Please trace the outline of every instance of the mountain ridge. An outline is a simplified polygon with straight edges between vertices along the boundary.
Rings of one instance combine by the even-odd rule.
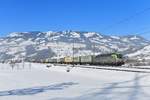
[[[150,41],[147,40],[140,36],[135,35],[121,36],[110,36],[104,35],[100,33],[94,32],[78,31],[74,31],[69,30],[65,31],[53,31],[43,32],[39,31],[25,32],[15,32],[11,33],[7,36],[2,38],[0,38],[0,60],[17,59],[21,58],[28,59],[45,59],[53,57],[71,56],[72,54],[72,47],[74,43],[74,48],[76,48],[74,52],[76,56],[81,55],[88,55],[96,53],[98,54],[101,53],[107,53],[112,52],[116,50],[121,53],[126,54],[131,53],[137,51],[146,46],[150,44]]]

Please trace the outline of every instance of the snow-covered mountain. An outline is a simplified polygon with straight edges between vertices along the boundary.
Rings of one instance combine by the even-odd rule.
[[[3,38],[0,38],[0,60],[12,59],[12,58],[16,59],[20,58],[37,59],[44,59],[54,57],[71,56],[73,53],[73,45],[74,47],[74,54],[77,55],[87,55],[97,53],[105,53],[112,52],[116,50],[120,52],[125,54],[134,52],[150,44],[150,42],[139,36],[130,35],[128,36],[109,36],[103,35],[99,33],[93,32],[75,31],[71,31],[69,30],[67,31],[63,31],[55,32],[51,31],[45,32],[36,31],[30,32],[17,32],[11,33],[7,36]]]
[[[130,58],[136,58],[138,60],[146,60],[150,61],[150,45],[149,45],[147,46],[146,46],[143,48],[133,53],[129,54],[126,55]]]

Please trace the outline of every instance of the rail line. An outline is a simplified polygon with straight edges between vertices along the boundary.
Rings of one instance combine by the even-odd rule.
[[[150,67],[137,67],[133,66],[135,67],[129,66],[120,66],[117,68],[125,68],[138,69],[145,69],[150,70]],[[116,66],[106,66],[109,67],[118,67]]]
[[[135,67],[135,70],[132,66],[132,69],[125,67],[109,67],[95,66],[80,66],[76,65],[75,67],[85,68],[96,69],[108,70],[119,71],[132,72],[145,73],[150,73],[150,71],[147,71],[147,68],[146,70],[144,69],[140,70],[142,69],[139,70],[139,69]],[[134,69],[134,70],[133,71],[133,69]],[[137,71],[137,69],[138,69],[138,70]]]
[[[150,73],[150,67],[139,67],[125,66],[100,66],[96,65],[98,66],[94,65],[96,66],[92,65],[74,65],[74,67],[85,68],[95,69],[108,70],[119,71],[132,72],[145,73]],[[67,66],[67,64],[57,64],[60,66]],[[68,66],[72,66],[73,69],[73,66],[71,65]]]

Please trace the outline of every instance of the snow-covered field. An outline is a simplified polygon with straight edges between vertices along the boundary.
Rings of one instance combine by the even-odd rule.
[[[140,73],[130,72],[118,71],[104,70],[98,69],[78,68],[76,67],[70,70],[70,72],[66,72],[66,67],[60,66],[53,66],[49,68],[46,68],[46,64],[31,64],[31,69],[29,63],[25,63],[25,68],[23,69],[21,64],[17,66],[12,70],[9,64],[0,64],[0,100],[150,100],[150,73]]]

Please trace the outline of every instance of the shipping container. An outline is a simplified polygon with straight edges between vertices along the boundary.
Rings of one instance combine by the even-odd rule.
[[[93,56],[89,55],[90,56],[82,56],[80,57],[81,61],[81,64],[91,64],[93,61]]]
[[[64,63],[72,63],[73,60],[72,57],[67,56],[69,57],[64,57]]]
[[[74,57],[73,60],[74,63],[80,63],[80,57]]]

